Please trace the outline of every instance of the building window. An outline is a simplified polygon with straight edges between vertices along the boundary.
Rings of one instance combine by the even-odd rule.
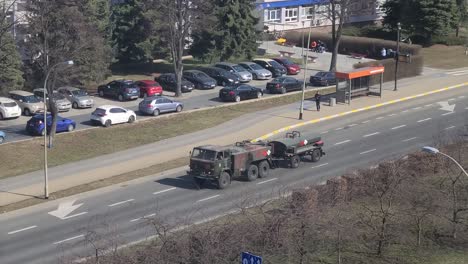
[[[315,7],[313,6],[305,6],[300,9],[301,11],[301,18],[302,20],[309,19],[313,19],[314,15]]]
[[[298,20],[298,8],[289,8],[285,10],[285,21],[288,22],[293,22]]]
[[[265,20],[271,22],[279,22],[281,17],[281,14],[280,9],[271,9],[269,10],[265,10],[266,14],[266,16]]]

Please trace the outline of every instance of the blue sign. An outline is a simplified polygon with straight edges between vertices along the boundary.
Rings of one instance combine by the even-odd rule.
[[[259,256],[257,256],[247,252],[242,252],[242,256],[241,254],[242,260],[242,264],[262,264],[262,258]]]

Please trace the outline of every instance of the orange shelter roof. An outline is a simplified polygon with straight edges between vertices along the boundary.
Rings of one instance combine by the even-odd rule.
[[[361,68],[346,72],[336,72],[336,78],[345,79],[354,79],[373,75],[380,74],[384,72],[384,67],[382,66],[378,66],[376,67],[367,67]]]

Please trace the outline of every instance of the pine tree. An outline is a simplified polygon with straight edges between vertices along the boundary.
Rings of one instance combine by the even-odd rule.
[[[21,58],[14,41],[12,36],[8,33],[4,33],[1,38],[0,53],[0,94],[5,95],[8,91],[18,89],[22,89],[24,84],[23,73],[21,69],[22,65]]]

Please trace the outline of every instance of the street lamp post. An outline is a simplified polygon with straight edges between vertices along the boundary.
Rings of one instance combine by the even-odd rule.
[[[454,162],[462,171],[468,178],[468,173],[458,161],[452,157],[447,154],[441,152],[436,148],[428,146],[426,146],[422,148],[422,151],[433,154],[440,154],[448,158]]]
[[[305,21],[302,21],[302,44],[301,42],[302,46],[301,44],[302,48],[301,53],[302,61],[304,64],[304,43],[305,45],[304,40],[304,29]]]
[[[305,57],[303,56],[305,59],[304,79],[303,81],[302,94],[300,107],[299,120],[302,120],[303,118],[304,101],[305,93],[306,81],[306,77],[308,62],[308,54],[310,43],[311,33],[312,25],[312,21],[311,19],[310,23],[308,35],[307,47]]]
[[[48,183],[48,168],[47,147],[47,95],[47,84],[50,74],[54,69],[56,67],[63,64],[66,65],[72,65],[75,63],[71,60],[68,61],[62,62],[61,62],[54,65],[48,70],[44,83],[44,92],[43,96],[44,108],[44,130],[43,128],[44,136],[44,198],[47,199],[49,198]]]
[[[395,60],[395,74],[394,87],[394,91],[397,91],[398,72],[399,57],[400,47],[400,36],[401,24],[399,21],[397,24],[397,44]]]

